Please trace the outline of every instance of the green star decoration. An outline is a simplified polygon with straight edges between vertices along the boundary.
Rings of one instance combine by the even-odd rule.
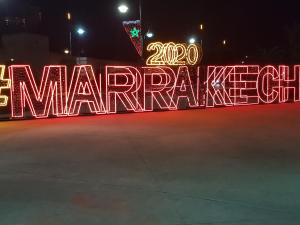
[[[137,37],[138,39],[140,31],[140,30],[135,27],[130,31],[132,38]]]

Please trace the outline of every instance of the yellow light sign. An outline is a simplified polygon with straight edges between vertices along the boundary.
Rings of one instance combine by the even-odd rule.
[[[0,65],[0,107],[4,107],[7,106],[8,100],[8,96],[4,95],[1,95],[2,91],[2,89],[9,89],[11,86],[11,80],[9,79],[4,79],[5,69],[6,68],[5,65]]]
[[[158,66],[165,65],[177,66],[188,65],[195,65],[201,61],[203,54],[202,48],[200,45],[194,44],[188,44],[190,45],[184,44],[171,42],[167,43],[155,42],[154,43],[150,43],[147,47],[147,51],[151,52],[155,52],[147,59],[146,64],[149,65],[154,65]]]

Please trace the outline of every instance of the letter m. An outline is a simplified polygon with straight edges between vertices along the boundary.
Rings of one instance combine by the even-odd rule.
[[[12,118],[24,118],[24,113],[28,108],[31,115],[37,118],[44,118],[49,116],[49,114],[56,116],[65,116],[66,114],[67,87],[66,80],[67,72],[65,66],[48,66],[44,67],[43,72],[40,83],[39,90],[38,88],[33,74],[29,65],[14,65],[9,67],[9,74],[11,81],[11,110]]]

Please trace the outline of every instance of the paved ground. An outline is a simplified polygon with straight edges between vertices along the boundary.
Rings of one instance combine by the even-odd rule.
[[[0,225],[266,225],[300,225],[300,104],[278,105],[157,113],[136,114],[45,120],[8,122],[0,122]]]

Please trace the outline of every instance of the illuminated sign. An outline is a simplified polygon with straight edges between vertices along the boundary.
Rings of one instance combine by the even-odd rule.
[[[155,52],[147,59],[146,64],[149,65],[156,66],[167,65],[174,66],[191,65],[191,66],[195,65],[201,61],[203,54],[202,47],[196,44],[192,44],[188,45],[184,44],[177,44],[173,42],[162,44],[164,43],[158,42],[153,42],[155,43],[150,43],[147,47],[147,51],[151,52]]]
[[[0,107],[3,107],[7,106],[8,100],[8,96],[2,95],[2,91],[3,89],[7,89],[10,88],[11,82],[9,79],[4,79],[5,70],[5,66],[4,65],[0,65]]]
[[[70,117],[88,113],[93,115],[110,114],[121,112],[145,112],[161,110],[174,110],[190,108],[199,108],[225,106],[235,106],[293,102],[300,102],[300,65],[294,66],[293,71],[287,66],[269,66],[261,67],[257,65],[219,66],[207,66],[205,74],[202,67],[179,66],[175,68],[166,66],[147,66],[143,67],[123,66],[108,66],[99,74],[95,74],[94,68],[90,65],[75,66],[69,73],[65,65],[55,65],[45,66],[37,80],[37,74],[33,74],[30,65],[12,65],[5,71],[5,65],[0,67],[0,96],[1,108],[10,108],[10,119],[61,117]],[[4,95],[3,89],[10,89],[10,97]],[[10,79],[4,79],[5,72],[8,73]]]

